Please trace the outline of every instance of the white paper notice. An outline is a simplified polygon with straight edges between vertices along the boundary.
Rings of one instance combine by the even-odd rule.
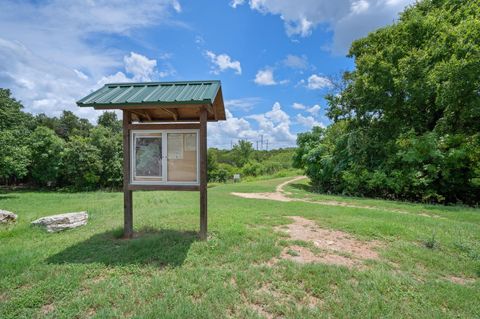
[[[173,133],[169,133],[168,136],[167,146],[168,148],[168,159],[174,160],[175,159],[183,159],[184,146],[183,143],[183,134]]]
[[[189,151],[188,152],[192,151],[196,151],[196,134],[194,133],[190,133],[192,134],[185,134],[185,151]]]

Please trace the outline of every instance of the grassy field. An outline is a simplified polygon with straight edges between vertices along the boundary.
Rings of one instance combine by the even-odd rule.
[[[133,317],[142,318],[277,318],[371,318],[480,318],[480,209],[434,206],[375,200],[349,198],[311,194],[305,180],[285,187],[292,197],[321,202],[315,203],[298,201],[284,202],[234,197],[229,192],[269,192],[287,178],[217,186],[209,189],[209,241],[197,241],[199,193],[193,192],[134,192],[134,220],[136,239],[121,240],[123,218],[123,198],[121,193],[92,192],[86,193],[17,192],[0,195],[0,208],[19,214],[18,224],[0,228],[0,318],[20,318],[47,317],[55,318],[88,317],[111,318]],[[344,231],[365,242],[378,241],[379,259],[366,261],[364,267],[347,267],[317,263],[300,264],[286,259],[271,263],[272,258],[279,258],[283,249],[290,244],[288,237],[274,229],[292,222],[287,216],[300,216],[313,221],[322,228]],[[44,215],[87,209],[90,216],[88,225],[78,229],[52,234],[30,227],[29,222]]]

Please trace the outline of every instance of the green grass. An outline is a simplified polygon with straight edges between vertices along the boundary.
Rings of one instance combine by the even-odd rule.
[[[395,318],[480,318],[480,209],[449,207],[327,196],[309,193],[304,181],[286,187],[292,196],[320,200],[334,200],[371,206],[376,209],[339,207],[300,202],[280,202],[232,197],[229,192],[258,192],[273,191],[276,185],[290,178],[281,178],[209,187],[209,239],[206,243],[197,239],[199,194],[195,192],[134,192],[134,223],[137,236],[131,240],[121,239],[123,220],[123,193],[91,192],[86,193],[14,192],[0,195],[0,208],[16,212],[19,216],[18,224],[0,227],[0,318],[26,318],[45,317],[56,318],[87,317],[110,318],[130,317],[143,318],[259,318],[263,316],[298,318],[390,317]],[[381,241],[380,259],[368,262],[366,269],[355,269],[319,264],[300,265],[290,261],[282,261],[273,266],[266,263],[274,257],[278,257],[288,238],[274,231],[275,226],[290,223],[289,215],[296,215],[315,220],[320,226],[345,231],[360,239]],[[90,216],[88,226],[51,235],[30,225],[30,221],[45,215],[86,209]],[[445,280],[450,276],[470,278],[476,280],[462,285]],[[407,214],[389,211],[392,209],[405,210]],[[428,217],[423,214],[437,215],[441,218]]]

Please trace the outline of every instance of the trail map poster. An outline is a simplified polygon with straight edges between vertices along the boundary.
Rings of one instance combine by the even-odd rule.
[[[161,137],[140,137],[136,139],[135,166],[135,175],[145,177],[160,177],[162,174],[162,141]]]

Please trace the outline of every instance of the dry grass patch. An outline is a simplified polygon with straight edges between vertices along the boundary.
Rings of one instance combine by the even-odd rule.
[[[299,216],[289,216],[294,222],[288,225],[276,227],[275,230],[286,233],[291,240],[304,241],[312,244],[322,252],[318,254],[313,252],[309,248],[297,245],[290,245],[284,248],[279,259],[291,260],[300,263],[320,263],[345,266],[350,268],[355,267],[361,267],[364,260],[372,260],[380,258],[375,250],[380,244],[375,241],[371,241],[367,242],[356,239],[347,233],[341,231],[325,229],[318,226],[315,222]],[[275,263],[278,259],[269,261]]]
[[[44,315],[46,315],[54,311],[55,309],[55,305],[54,307],[53,303],[51,303],[43,305],[41,309],[41,313]]]
[[[473,283],[475,283],[475,278],[469,278],[454,276],[453,276],[444,277],[444,279],[453,283],[461,285],[465,285]]]

